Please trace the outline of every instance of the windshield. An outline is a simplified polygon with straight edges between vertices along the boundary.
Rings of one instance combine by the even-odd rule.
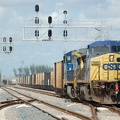
[[[98,46],[96,47],[92,47],[92,54],[104,54],[109,52],[109,47],[105,46]]]
[[[112,52],[120,52],[120,46],[112,46]]]

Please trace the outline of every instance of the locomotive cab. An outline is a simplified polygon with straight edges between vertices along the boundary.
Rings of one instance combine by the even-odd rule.
[[[120,42],[118,41],[97,41],[93,43],[89,45],[88,44],[88,49],[90,57],[94,57],[100,55],[102,55],[108,53],[116,53],[120,54]]]

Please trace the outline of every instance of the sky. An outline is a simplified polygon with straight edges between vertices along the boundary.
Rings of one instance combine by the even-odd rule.
[[[84,36],[79,37],[74,35],[76,29],[68,28],[69,32],[69,34],[66,40],[66,41],[72,39],[73,41],[71,42],[58,42],[57,39],[63,40],[64,38],[62,35],[62,31],[67,28],[57,28],[53,29],[54,34],[53,34],[52,38],[53,42],[47,41],[48,42],[42,41],[41,40],[42,38],[46,39],[48,38],[46,32],[49,28],[40,28],[40,36],[42,36],[38,43],[38,41],[28,40],[34,38],[34,30],[39,28],[30,29],[26,29],[26,31],[23,38],[23,26],[25,26],[25,21],[27,20],[26,24],[35,26],[34,21],[35,16],[39,17],[41,26],[50,26],[47,22],[48,16],[52,16],[53,20],[53,22],[52,26],[63,26],[63,23],[62,23],[65,18],[64,14],[63,16],[63,11],[66,10],[67,11],[66,20],[67,18],[69,24],[68,26],[72,25],[76,25],[79,23],[72,23],[75,21],[105,21],[106,26],[109,26],[108,39],[115,39],[119,40],[120,38],[120,33],[119,35],[120,27],[120,13],[119,15],[120,7],[120,0],[9,0],[5,0],[0,2],[0,44],[0,70],[2,74],[2,76],[6,76],[9,77],[14,76],[13,69],[13,68],[18,69],[16,68],[23,67],[28,66],[28,67],[33,64],[38,65],[43,65],[41,64],[52,66],[53,68],[54,62],[62,61],[64,53],[69,51],[87,47],[87,45],[91,42],[87,40],[89,39],[94,41],[96,37],[91,38]],[[12,47],[13,45],[13,50],[10,54],[6,54],[2,51],[3,41],[3,37],[6,37],[7,43],[9,43],[9,37],[13,37]],[[80,32],[79,29],[77,33],[79,36],[79,33],[87,35],[88,30],[90,35],[92,30],[80,29]],[[39,11],[37,14],[35,11],[35,5],[39,5]],[[74,41],[78,38],[81,40],[78,42]],[[24,37],[28,39],[25,41],[23,40]],[[6,44],[7,48],[10,44]]]

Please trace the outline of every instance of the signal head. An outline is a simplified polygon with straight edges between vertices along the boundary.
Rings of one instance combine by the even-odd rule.
[[[38,12],[39,12],[39,5],[35,5],[35,11]]]
[[[49,29],[48,32],[48,37],[51,37],[52,35],[52,30]]]
[[[10,52],[12,52],[12,46],[10,46],[9,49]]]
[[[10,37],[9,40],[10,44],[12,41],[12,37]]]
[[[3,37],[3,42],[6,42],[6,37]]]
[[[48,18],[48,23],[51,24],[52,22],[52,17],[50,15]]]

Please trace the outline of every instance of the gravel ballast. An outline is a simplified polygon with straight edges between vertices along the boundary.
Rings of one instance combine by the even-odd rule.
[[[65,108],[72,111],[80,113],[89,117],[92,117],[91,111],[89,106],[83,105],[82,103],[72,102],[71,100],[67,100],[63,98],[59,98],[45,95],[37,93],[27,91],[19,89],[14,88],[14,89],[27,95],[29,95],[38,99],[49,103],[60,107],[63,108]],[[36,109],[32,108],[31,106],[23,105],[17,105],[12,107],[11,107],[6,110],[5,113],[5,117],[6,119],[4,120],[15,120],[13,119],[18,120],[54,120],[54,118],[53,118],[47,114],[41,112]],[[102,119],[107,120],[120,120],[120,116],[116,113],[112,112],[107,109],[102,108],[98,108],[98,114],[97,112],[99,120],[104,120]],[[3,94],[4,98],[8,98],[4,96],[8,95],[7,94]],[[2,93],[5,93],[3,92],[4,91],[0,92],[0,97]],[[62,115],[57,115],[60,116]],[[1,102],[1,98],[0,100]],[[55,115],[55,112],[54,113]]]
[[[17,99],[5,91],[1,89],[0,90],[0,102],[10,100],[12,100]]]
[[[56,120],[47,114],[42,112],[41,112],[38,110],[30,106],[23,104],[21,105],[16,105],[7,109],[5,112],[5,119],[8,120]]]

